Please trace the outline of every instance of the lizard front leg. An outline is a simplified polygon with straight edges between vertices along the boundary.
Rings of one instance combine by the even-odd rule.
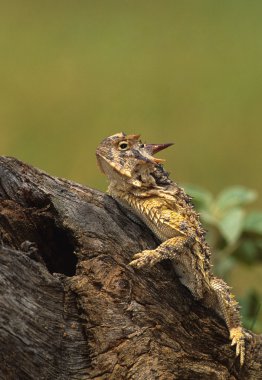
[[[139,253],[135,254],[132,261],[128,264],[134,267],[139,268],[145,266],[152,266],[161,261],[165,259],[174,259],[177,254],[183,252],[187,248],[193,244],[194,240],[194,236],[180,236],[175,237],[167,240],[161,244],[154,250],[145,250]]]

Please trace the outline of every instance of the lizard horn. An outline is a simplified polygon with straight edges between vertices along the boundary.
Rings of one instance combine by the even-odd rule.
[[[127,135],[125,138],[128,140],[137,140],[141,137],[140,136],[139,134],[130,134],[132,135]]]
[[[164,144],[146,144],[146,148],[153,154],[154,154],[162,150],[167,148],[168,147],[173,145],[173,143],[168,143]]]

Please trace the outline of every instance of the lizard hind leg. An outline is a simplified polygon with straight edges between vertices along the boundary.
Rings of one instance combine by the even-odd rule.
[[[222,280],[218,278],[214,277],[210,280],[211,287],[215,294],[213,301],[214,305],[210,305],[213,309],[218,300],[218,304],[214,309],[222,316],[225,321],[229,331],[231,341],[231,345],[236,345],[236,356],[239,356],[241,367],[244,363],[245,355],[245,337],[243,329],[241,325],[239,309],[239,306],[233,295],[231,294],[229,286]]]

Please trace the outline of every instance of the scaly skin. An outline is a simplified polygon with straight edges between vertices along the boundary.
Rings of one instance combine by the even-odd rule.
[[[224,320],[228,328],[232,346],[236,344],[236,354],[240,359],[241,367],[244,363],[245,355],[245,338],[240,319],[239,308],[227,284],[222,280],[216,277],[211,273],[210,256],[210,250],[205,240],[205,232],[202,227],[198,215],[194,210],[189,198],[182,189],[169,179],[168,175],[160,164],[163,160],[154,158],[153,154],[172,144],[142,144],[138,135],[127,135],[120,133],[103,140],[96,151],[98,163],[101,169],[107,176],[110,182],[108,192],[116,200],[136,213],[147,225],[162,243],[154,250],[145,250],[134,255],[134,260],[129,264],[137,269],[146,266],[152,266],[165,259],[171,260],[182,284],[188,288],[195,299],[199,300],[206,306],[217,312]]]

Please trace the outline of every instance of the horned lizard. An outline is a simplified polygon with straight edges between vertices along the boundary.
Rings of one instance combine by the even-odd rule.
[[[239,307],[227,284],[221,279],[214,276],[211,271],[210,256],[210,249],[205,239],[205,232],[200,223],[199,216],[194,210],[191,200],[177,184],[169,179],[169,176],[161,164],[164,160],[153,157],[154,154],[173,144],[143,144],[140,140],[140,135],[127,135],[121,132],[107,138],[103,140],[96,150],[97,159],[101,170],[109,179],[108,193],[116,200],[139,216],[158,238],[162,242],[155,250],[145,250],[134,255],[134,260],[129,264],[136,268],[154,265],[164,259],[170,259],[174,265],[175,271],[179,277],[182,284],[187,287],[195,299],[201,301],[206,306],[212,309],[223,318],[228,328],[231,341],[231,345],[236,345],[236,356],[239,356],[241,367],[244,363],[245,355],[245,336],[240,320]]]

